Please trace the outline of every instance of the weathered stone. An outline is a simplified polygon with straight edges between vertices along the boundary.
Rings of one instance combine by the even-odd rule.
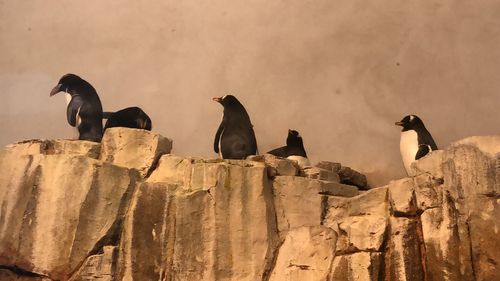
[[[247,157],[247,160],[259,162],[263,162],[268,168],[268,173],[269,177],[282,176],[293,176],[298,175],[300,170],[299,166],[296,161],[274,156],[270,154],[265,154],[263,155],[257,155],[259,156],[254,155]]]
[[[354,197],[350,198],[345,198],[334,196],[328,197],[327,208],[327,214],[322,224],[329,225],[333,222],[344,218],[350,216],[375,215],[388,217],[387,192],[387,187],[382,187],[380,188],[376,188]]]
[[[100,143],[80,140],[68,140],[61,139],[57,140],[29,140],[6,146],[5,149],[8,152],[19,156],[24,155],[43,154],[47,155],[60,154],[65,154],[85,156],[96,159],[99,157],[100,151]]]
[[[155,183],[143,183],[133,194],[123,226],[119,255],[118,270],[118,280],[161,280],[166,276],[172,257],[175,216],[173,209],[173,197],[176,187],[175,185],[167,185]]]
[[[366,176],[348,167],[342,166],[339,172],[338,173],[340,178],[340,182],[346,184],[357,186],[359,188],[363,190],[365,190],[369,189]]]
[[[104,246],[102,254],[93,255],[87,258],[83,264],[77,272],[73,276],[69,281],[86,281],[90,280],[111,281],[115,280],[113,276],[116,276],[115,268],[117,259],[117,246]]]
[[[422,158],[414,162],[410,166],[410,176],[416,176],[424,174],[428,174],[435,178],[439,179],[443,179],[443,161],[445,152],[442,150],[437,150],[429,152],[429,154]]]
[[[441,180],[437,180],[429,174],[421,174],[421,175],[413,177],[414,185],[414,189],[416,202],[418,213],[420,213],[427,209],[439,207],[443,204],[443,191],[445,187],[442,184]]]
[[[143,177],[147,176],[156,165],[161,155],[170,153],[172,146],[172,141],[160,135],[144,130],[116,127],[107,129],[101,142],[101,151],[100,160],[109,162],[119,166],[136,169]]]
[[[367,216],[354,216],[345,218],[333,223],[337,223],[338,227],[338,235],[336,255],[342,255],[362,251],[368,251],[372,252],[376,251],[380,251],[386,235],[387,223],[387,218],[383,216],[371,215]],[[325,224],[326,227],[331,225]],[[332,229],[336,229],[334,225]]]
[[[325,161],[319,161],[315,166],[319,168],[327,170],[338,174],[340,171],[341,167],[342,167],[340,163]]]
[[[29,273],[22,272],[24,273],[19,272],[19,275],[14,272],[6,269],[2,269],[0,266],[0,280],[3,281],[52,281],[51,279],[44,277],[34,275],[30,275]]]
[[[57,155],[36,155],[18,156],[4,153],[0,158],[0,217],[0,265],[15,266],[27,271],[48,276],[52,279],[66,279],[98,245],[98,241],[105,241],[105,237],[112,235],[117,223],[124,212],[127,201],[127,195],[135,185],[135,174],[126,169],[86,157],[63,154]]]
[[[222,168],[203,172],[205,178],[219,178],[214,186],[207,189],[196,189],[186,192],[190,188],[180,186],[176,188],[171,184],[147,182],[136,192],[127,216],[122,242],[120,264],[120,276],[128,280],[261,280],[266,273],[270,272],[275,250],[279,242],[272,197],[271,186],[268,182],[265,165],[242,165],[246,162],[224,162],[214,163]],[[194,172],[193,177],[202,172]]]
[[[340,183],[340,178],[338,174],[328,170],[316,167],[308,167],[302,170],[301,171],[301,176],[308,178],[322,180],[335,182]]]
[[[285,235],[288,230],[296,227],[320,225],[324,211],[327,196],[323,194],[333,194],[347,196],[352,196],[357,194],[357,190],[353,187],[332,183],[298,177],[286,176],[277,176],[273,182],[274,198],[274,203],[276,210],[278,228],[282,237]]]
[[[500,198],[482,196],[478,196],[470,203],[474,206],[468,222],[465,227],[463,222],[459,220],[459,225],[464,226],[460,229],[459,238],[467,238],[467,234],[470,235],[470,246],[474,271],[476,280],[496,280],[500,278],[499,268],[500,254],[499,250],[500,246],[499,232],[500,228]],[[468,256],[461,253],[465,258],[460,261],[461,273],[471,270],[467,266],[471,260],[467,260]],[[461,250],[465,252],[467,244],[461,243]],[[462,233],[467,230],[469,233]]]
[[[500,154],[500,136],[473,136],[455,142],[450,145],[453,146],[472,146],[478,148],[482,152],[486,154],[490,157],[496,157],[499,152]]]
[[[381,253],[373,252],[360,252],[347,255],[341,255],[334,258],[330,275],[328,281],[375,281],[384,280],[382,276],[380,276],[382,263],[382,258]]]
[[[419,238],[422,234],[417,219],[411,218],[398,218],[390,217],[390,230],[391,228],[389,244],[390,254],[386,255],[386,268],[389,268],[389,280],[416,281],[423,280],[427,280],[425,274],[423,265],[421,244]],[[436,278],[441,278],[441,275],[436,275]]]
[[[470,239],[467,226],[465,222],[460,216],[451,197],[448,195],[444,201],[443,206],[425,210],[421,217],[422,230],[425,247],[425,260],[427,276],[427,280],[446,280],[450,281],[459,280],[473,280],[475,279],[472,267],[470,252]]]
[[[313,226],[311,227],[302,227],[292,230],[288,233],[284,242],[280,248],[276,263],[269,280],[272,281],[295,280],[299,281],[304,280],[327,281],[332,261],[334,256],[336,240],[336,234],[332,229],[322,226]]]
[[[417,212],[417,205],[415,196],[414,183],[412,178],[405,178],[400,180],[395,181],[391,181],[388,186],[389,196],[389,200],[391,208],[391,213],[395,216],[415,216]]]

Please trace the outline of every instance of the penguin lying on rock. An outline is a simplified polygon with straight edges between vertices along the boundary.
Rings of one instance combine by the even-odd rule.
[[[285,158],[291,156],[301,156],[307,158],[307,155],[304,147],[302,138],[298,132],[294,130],[288,129],[288,135],[286,141],[286,146],[280,147],[266,153]]]
[[[410,164],[426,155],[431,151],[439,149],[438,148],[430,134],[419,117],[415,115],[409,115],[404,117],[401,121],[395,123],[395,125],[402,126],[400,141],[400,150],[403,163],[408,175],[410,175]]]
[[[257,144],[253,128],[248,113],[240,102],[233,95],[228,95],[221,97],[214,97],[213,100],[220,103],[224,108],[222,120],[215,136],[214,145],[214,151],[220,154],[223,159],[244,159],[250,155],[255,155],[257,152]]]
[[[92,85],[75,74],[66,74],[59,80],[58,84],[54,87],[50,93],[50,97],[60,92],[66,92],[67,110],[67,120],[70,125],[77,128],[79,133],[79,140],[87,140],[97,142],[101,141],[103,134],[102,120],[103,116],[102,106],[100,100],[96,91]]]
[[[103,118],[107,120],[104,129],[104,131],[109,128],[116,127],[123,127],[141,129],[151,131],[152,127],[152,123],[150,118],[141,108],[137,107],[130,107],[123,109],[116,112],[103,112]]]
[[[300,167],[308,166],[311,164],[307,158],[306,150],[305,152],[302,138],[298,132],[294,130],[288,129],[288,135],[286,141],[286,146],[280,147],[272,150],[266,153],[281,157],[286,158],[297,161]]]

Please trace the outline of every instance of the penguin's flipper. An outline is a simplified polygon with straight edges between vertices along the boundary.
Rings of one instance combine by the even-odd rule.
[[[287,156],[287,147],[285,146],[281,147],[280,147],[267,152],[267,154],[270,154],[276,156],[285,158],[289,156],[288,154]]]
[[[416,160],[417,160],[423,157],[429,153],[432,149],[430,145],[425,144],[421,144],[420,146],[419,144],[419,148],[416,154],[415,159]]]
[[[214,149],[215,153],[219,153],[219,143],[222,133],[224,130],[224,122],[221,122],[221,123],[216,133],[214,141]]]
[[[79,116],[80,110],[83,105],[83,101],[81,97],[77,96],[75,96],[70,100],[72,101],[68,104],[67,111],[67,120],[70,125],[74,127],[77,126],[77,122],[79,118]]]

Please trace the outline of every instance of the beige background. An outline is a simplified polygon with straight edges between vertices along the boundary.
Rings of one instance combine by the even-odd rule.
[[[153,118],[153,130],[174,139],[174,153],[182,155],[216,156],[212,151],[213,138],[223,109],[210,98],[230,93],[237,96],[247,108],[255,127],[260,151],[264,152],[283,144],[289,127],[296,129],[303,135],[306,148],[312,161],[327,160],[338,161],[368,174],[372,183],[379,184],[404,175],[399,153],[399,129],[392,124],[408,113],[415,113],[422,118],[440,146],[470,135],[499,134],[500,44],[500,1],[354,1],[180,1],[0,1],[0,145],[30,138],[70,138],[73,133],[66,121],[63,94],[49,99],[48,93],[62,75],[69,72],[78,74],[95,86],[107,111],[138,104]]]

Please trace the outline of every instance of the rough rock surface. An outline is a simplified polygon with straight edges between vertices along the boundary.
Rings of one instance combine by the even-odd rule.
[[[11,145],[0,151],[0,280],[44,281],[61,280],[274,280],[499,280],[500,242],[498,233],[500,226],[500,137],[474,137],[460,141],[443,150],[433,152],[412,165],[412,176],[366,191],[357,190],[367,188],[364,176],[337,163],[323,161],[312,167],[298,167],[294,161],[268,156],[254,156],[246,160],[207,159],[170,155],[171,141],[154,133],[138,130],[117,128],[107,131],[102,144],[81,141],[51,140],[34,140]]]
[[[102,147],[100,156],[100,160],[112,163],[119,166],[137,169],[143,178],[150,173],[155,167],[157,162],[161,155],[170,153],[172,148],[172,140],[146,130],[117,128],[111,128],[106,130],[101,143]]]

